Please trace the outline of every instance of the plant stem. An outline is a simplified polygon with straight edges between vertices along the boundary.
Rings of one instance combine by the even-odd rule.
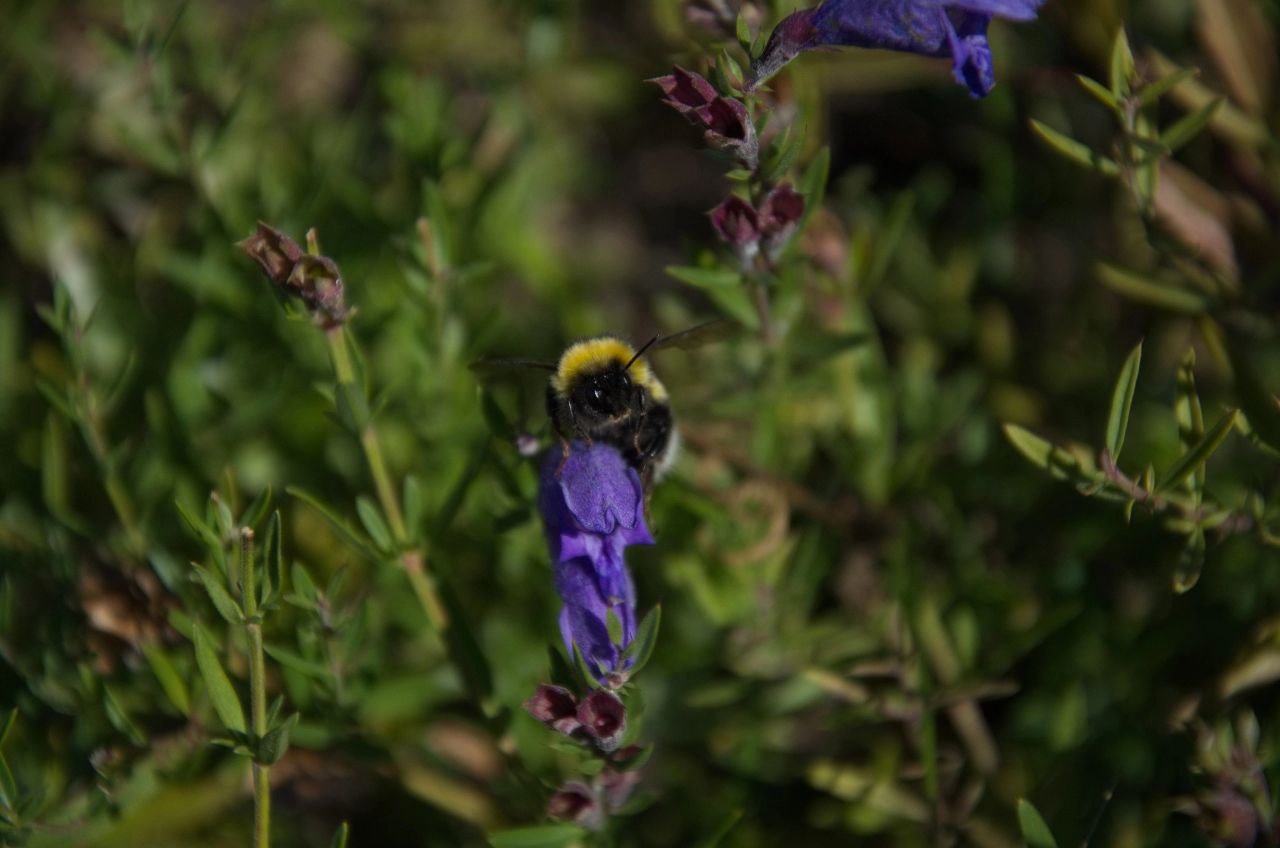
[[[356,383],[354,369],[342,326],[337,326],[325,330],[326,339],[329,345],[339,390],[344,396],[359,430],[361,444],[375,487],[381,505],[396,543],[403,548],[399,561],[433,628],[442,633],[448,625],[448,615],[428,571],[424,553],[416,548],[408,548],[409,535],[397,494],[384,460],[378,437],[359,386]]]
[[[265,658],[260,617],[257,605],[257,592],[254,567],[253,543],[254,535],[252,529],[243,526],[240,531],[241,596],[245,615],[249,652],[251,712],[252,733],[256,740],[261,740],[267,732],[265,677]],[[269,766],[259,762],[256,755],[252,764],[252,777],[254,793],[254,848],[270,848],[270,801]]]

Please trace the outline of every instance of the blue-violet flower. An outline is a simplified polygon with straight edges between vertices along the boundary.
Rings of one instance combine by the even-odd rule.
[[[610,444],[574,442],[566,449],[560,445],[549,451],[541,470],[539,504],[555,572],[556,587],[564,603],[560,616],[560,630],[570,656],[576,648],[594,675],[603,680],[623,674],[630,662],[621,656],[636,635],[635,590],[623,556],[628,544],[654,544],[645,522],[645,498],[639,475]],[[615,643],[608,630],[610,613],[618,622],[621,639]]]
[[[985,96],[995,85],[987,28],[993,16],[1014,21],[1033,20],[1043,0],[825,0],[820,5],[791,14],[776,26],[761,56],[753,62],[747,89],[752,90],[802,52],[825,47],[846,46],[884,49],[952,59],[954,78],[976,97]]]

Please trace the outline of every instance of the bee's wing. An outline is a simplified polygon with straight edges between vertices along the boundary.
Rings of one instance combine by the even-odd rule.
[[[743,326],[737,322],[727,319],[714,319],[678,332],[659,337],[648,347],[652,352],[669,348],[678,348],[684,350],[692,350],[707,344],[723,340],[737,333]]]

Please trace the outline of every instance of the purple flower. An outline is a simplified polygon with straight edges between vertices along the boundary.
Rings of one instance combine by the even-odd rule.
[[[560,630],[570,656],[576,648],[598,679],[622,674],[630,663],[621,656],[636,634],[635,590],[625,564],[624,550],[630,544],[654,544],[644,518],[644,491],[639,477],[615,448],[607,444],[574,442],[569,446],[552,448],[543,463],[540,482],[539,505],[555,570],[556,587],[564,603],[560,616]],[[620,641],[614,642],[608,629],[611,613],[620,627]]]
[[[601,750],[608,752],[616,749],[625,729],[625,706],[619,697],[609,690],[596,690],[587,696],[577,707],[576,717],[579,723],[596,742]]]
[[[721,96],[713,85],[701,75],[676,66],[672,74],[648,80],[663,89],[663,101],[675,109],[693,124],[704,129],[704,140],[711,146],[730,153],[747,169],[754,170],[758,163],[758,142],[754,125],[745,105],[735,98]]]
[[[1033,20],[1043,0],[826,0],[816,7],[795,12],[777,24],[761,56],[753,62],[747,89],[752,90],[802,52],[828,46],[848,46],[885,49],[953,59],[953,76],[976,97],[985,96],[995,85],[987,28],[993,16],[1015,21]]]
[[[751,248],[757,243],[760,236],[760,222],[758,213],[750,203],[732,194],[708,213],[714,230],[720,239],[740,250]],[[753,249],[748,252],[754,253]]]
[[[563,785],[549,800],[547,812],[549,818],[554,820],[575,822],[594,831],[603,827],[605,812],[597,797],[597,793],[592,787],[580,782],[571,782]]]

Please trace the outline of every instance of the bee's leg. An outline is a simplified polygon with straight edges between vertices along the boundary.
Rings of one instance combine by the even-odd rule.
[[[565,437],[561,436],[560,443],[562,454],[561,460],[557,468],[555,476],[558,481],[561,477],[568,460],[570,451],[570,442]]]

